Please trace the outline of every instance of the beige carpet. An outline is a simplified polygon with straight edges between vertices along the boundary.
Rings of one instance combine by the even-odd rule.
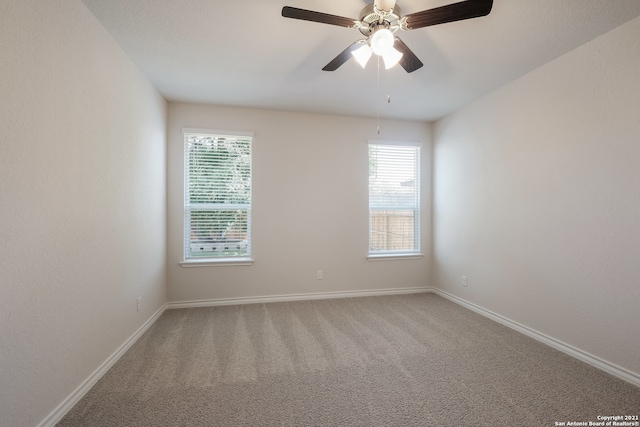
[[[64,426],[377,426],[556,426],[555,422],[596,421],[599,415],[640,415],[640,388],[633,386],[433,294],[336,299],[172,310],[168,310],[57,425]]]

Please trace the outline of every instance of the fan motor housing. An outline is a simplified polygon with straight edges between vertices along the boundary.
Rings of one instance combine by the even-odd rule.
[[[359,20],[362,24],[358,26],[358,30],[365,36],[368,37],[373,34],[374,30],[381,25],[390,30],[394,31],[401,27],[400,22],[402,14],[400,7],[396,4],[391,14],[382,15],[374,10],[374,4],[372,3],[363,8],[360,13]]]

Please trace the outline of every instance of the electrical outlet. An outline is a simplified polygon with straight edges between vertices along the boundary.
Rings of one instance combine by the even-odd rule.
[[[141,309],[141,297],[138,297],[137,300],[137,311],[140,311]]]
[[[323,280],[323,271],[321,270],[317,270],[317,274],[316,276],[317,280]]]
[[[465,287],[469,286],[468,285],[468,280],[466,275],[463,275],[462,278],[462,285]]]

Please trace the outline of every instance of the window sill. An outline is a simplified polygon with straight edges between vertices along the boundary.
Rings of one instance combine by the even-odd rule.
[[[367,258],[368,261],[391,260],[403,260],[416,259],[420,259],[424,257],[424,255],[420,253],[406,254],[394,254],[386,253],[384,254],[368,255]]]
[[[233,266],[249,266],[253,264],[254,260],[251,258],[222,258],[218,259],[212,258],[207,258],[203,259],[196,259],[184,260],[178,264],[183,268],[202,267],[210,267]]]

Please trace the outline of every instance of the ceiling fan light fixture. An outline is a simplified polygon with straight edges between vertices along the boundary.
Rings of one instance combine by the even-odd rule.
[[[412,73],[424,65],[402,40],[392,35],[398,30],[412,30],[441,24],[486,16],[491,12],[494,0],[463,0],[414,13],[404,15],[394,0],[364,0],[368,3],[360,12],[358,19],[354,19],[295,7],[285,6],[281,9],[283,17],[332,25],[348,28],[355,28],[366,37],[372,52],[383,57],[387,69],[399,62],[407,73]],[[364,40],[358,40],[350,45],[323,68],[324,71],[334,71],[354,56],[349,54],[359,49]],[[364,58],[360,61],[361,65],[366,63],[364,56],[369,56],[367,49],[363,49]],[[399,52],[393,48],[394,43],[398,45]],[[390,53],[384,54],[389,49],[394,49]]]
[[[385,28],[382,28],[375,31],[370,40],[371,49],[376,55],[383,56],[385,52],[393,48],[394,41],[394,37],[393,33],[389,30]]]
[[[382,56],[385,64],[385,69],[389,69],[398,64],[403,55],[403,53],[399,51],[392,47],[385,52],[384,52]]]
[[[353,56],[360,65],[364,68],[372,55],[372,50],[369,45],[365,43],[359,48],[351,52]]]

